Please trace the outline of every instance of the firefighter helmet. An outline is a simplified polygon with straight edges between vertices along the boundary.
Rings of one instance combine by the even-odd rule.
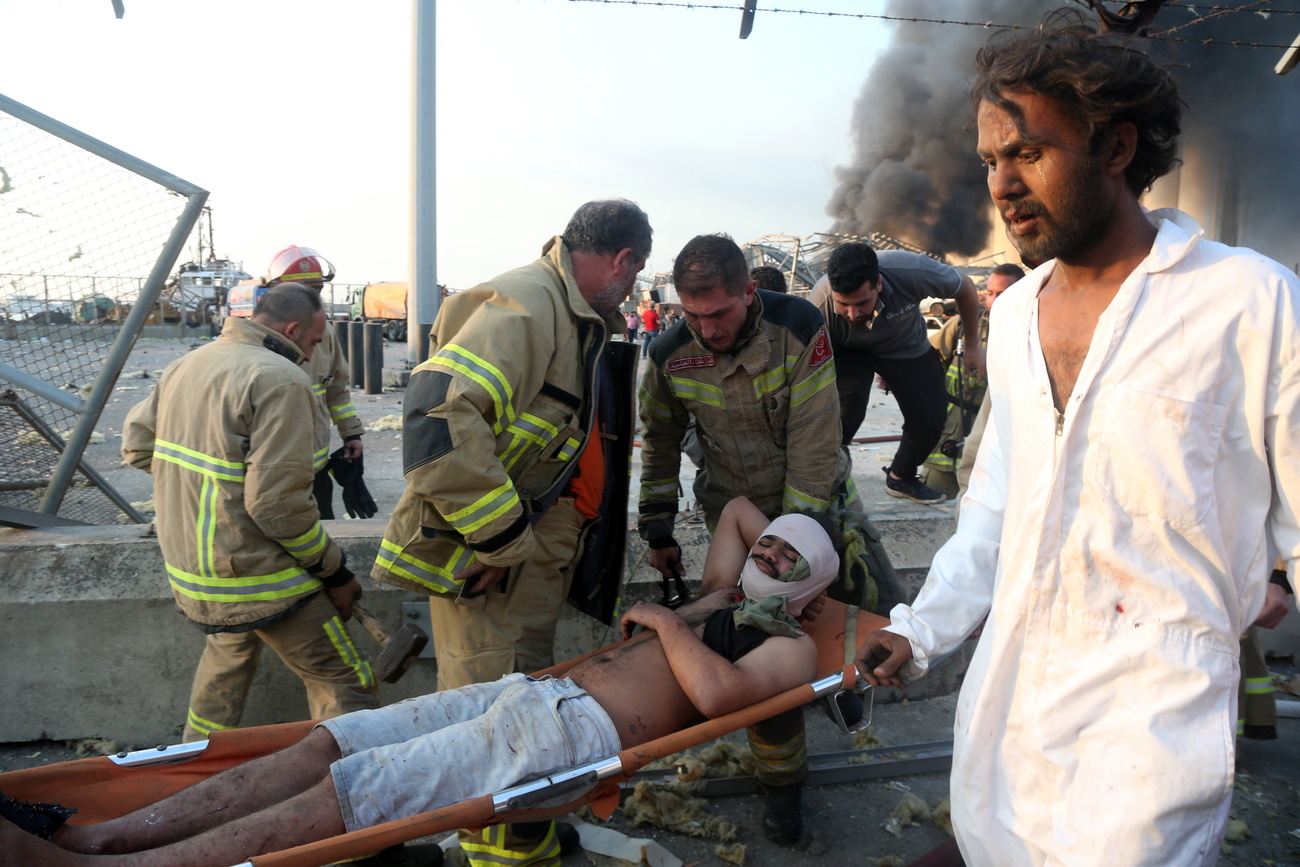
[[[285,282],[300,282],[310,284],[321,284],[331,281],[335,275],[332,264],[313,249],[291,245],[275,255],[266,274],[262,279],[263,285],[270,286]]]

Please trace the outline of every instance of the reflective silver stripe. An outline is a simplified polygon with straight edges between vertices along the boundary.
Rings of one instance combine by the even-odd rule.
[[[227,578],[195,575],[185,572],[170,564],[165,564],[172,584],[177,591],[190,598],[211,601],[226,601],[281,598],[301,592],[308,584],[317,583],[314,578],[300,568],[293,568],[265,576],[252,576]]]
[[[223,480],[238,482],[243,482],[245,477],[245,463],[239,462],[225,461],[188,448],[160,440],[155,440],[154,455],[178,466]]]

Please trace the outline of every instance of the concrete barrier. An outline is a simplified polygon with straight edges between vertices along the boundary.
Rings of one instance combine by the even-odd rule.
[[[78,527],[49,531],[0,531],[0,657],[5,661],[0,676],[0,742],[105,737],[132,747],[178,742],[193,672],[203,646],[203,635],[177,611],[167,584],[156,538],[144,535],[147,526]],[[305,694],[300,682],[268,651],[250,693],[244,724],[257,725],[300,719],[306,715]],[[929,556],[949,533],[946,515],[879,521],[900,571],[915,589]],[[556,658],[570,658],[615,640],[615,631],[566,607],[557,633]],[[383,520],[325,522],[329,531],[356,565],[372,563],[385,525]],[[645,562],[645,547],[629,529],[628,582],[622,597],[625,607],[640,599],[659,600],[659,580]],[[422,597],[362,578],[367,607],[391,628],[400,624],[402,604]],[[387,703],[436,689],[436,661],[421,659],[397,685],[381,684],[381,701]],[[708,541],[703,525],[685,525],[679,531],[691,588],[697,589]],[[950,691],[965,667],[957,660],[908,690],[911,698]],[[355,622],[348,625],[358,646],[376,652],[374,641]]]

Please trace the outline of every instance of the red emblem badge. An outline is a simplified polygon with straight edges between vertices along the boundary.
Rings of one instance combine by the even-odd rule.
[[[827,335],[825,329],[821,329],[815,342],[810,362],[810,367],[814,369],[820,366],[832,358],[832,354]]]

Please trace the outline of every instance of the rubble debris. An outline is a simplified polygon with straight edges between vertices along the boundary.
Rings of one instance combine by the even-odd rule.
[[[867,860],[877,867],[907,867],[908,862],[904,857],[897,855],[888,855],[880,858],[876,858],[868,857]]]
[[[382,417],[367,425],[371,431],[387,430],[402,431],[402,416],[396,414],[391,414]]]
[[[683,792],[674,784],[658,784],[651,781],[640,781],[635,787],[632,795],[623,802],[621,810],[634,826],[650,825],[686,835],[728,843],[736,841],[737,829],[734,823],[708,813],[706,800]]]
[[[1230,818],[1225,833],[1225,841],[1229,843],[1238,843],[1250,838],[1251,834],[1248,826],[1244,821],[1234,818]]]
[[[906,792],[903,797],[891,812],[890,817],[884,825],[885,830],[897,838],[901,838],[901,828],[931,819],[931,809],[921,798],[910,792]]]
[[[931,808],[931,820],[934,825],[944,831],[948,837],[955,837],[952,821],[950,798],[943,798],[935,801]]]
[[[112,755],[123,751],[122,747],[118,742],[105,738],[78,738],[64,741],[67,746],[76,750],[76,754],[80,758],[89,756]]]
[[[741,843],[737,843],[729,846],[722,844],[717,845],[714,850],[714,854],[724,862],[740,866],[745,863],[746,848],[746,844]]]

